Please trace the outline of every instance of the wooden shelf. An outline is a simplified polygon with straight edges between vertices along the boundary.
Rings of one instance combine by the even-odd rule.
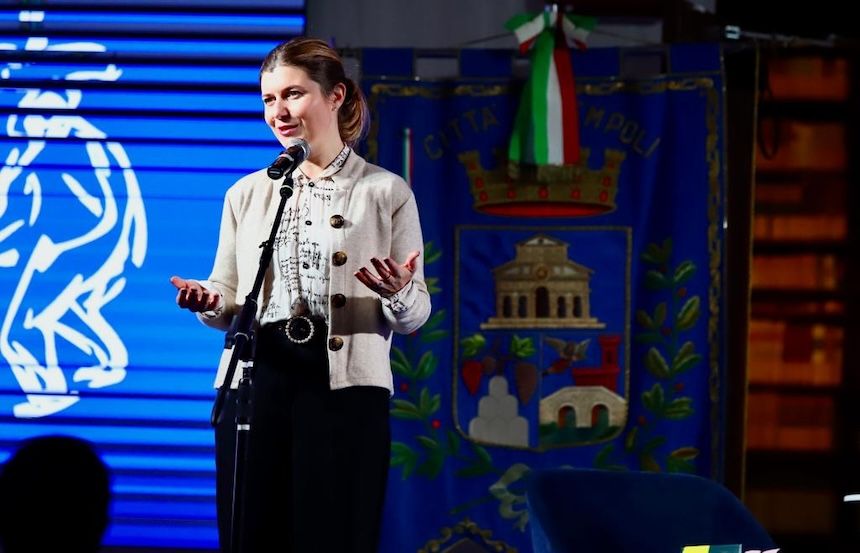
[[[750,381],[748,385],[749,392],[776,392],[794,395],[810,395],[829,396],[839,391],[841,385],[825,384],[818,384],[810,383],[808,384],[779,382],[781,383],[768,382]]]
[[[849,117],[850,105],[845,101],[814,100],[810,101],[788,100],[769,100],[759,105],[760,117],[769,118],[775,117],[803,121],[828,122],[838,122],[843,121]]]
[[[780,254],[803,253],[843,254],[847,253],[848,247],[846,241],[828,240],[817,241],[807,240],[788,240],[756,239],[753,244],[753,250],[754,254]]]
[[[809,301],[845,301],[846,295],[843,291],[839,290],[804,289],[780,288],[752,289],[752,301],[756,302],[760,301],[764,302],[777,300],[794,302]]]
[[[826,456],[827,452],[816,453],[798,452],[749,451],[746,467],[746,494],[757,493],[767,495],[774,491],[825,494],[833,494],[833,503],[835,503],[837,494],[833,491],[838,489],[838,479],[835,475],[839,474],[839,467],[837,463],[820,459]],[[774,459],[770,462],[753,460],[757,454],[765,454],[767,458]],[[803,457],[816,457],[816,459],[807,461]]]
[[[847,175],[847,169],[843,170],[823,169],[818,170],[814,169],[784,170],[757,168],[756,173],[755,181],[765,183],[785,183],[845,179]]]
[[[759,306],[753,305],[751,311],[752,318],[757,320],[780,321],[793,324],[819,324],[839,326],[844,326],[848,324],[849,320],[844,314],[835,313],[831,314],[824,313],[820,314],[796,313],[778,313],[765,311]]]
[[[831,487],[835,484],[834,477],[838,464],[836,457],[831,451],[814,452],[787,450],[750,450],[747,459],[747,480],[756,483],[750,488],[761,489],[790,486],[802,489],[819,489]],[[802,480],[798,475],[803,475]]]
[[[804,534],[790,533],[776,533],[771,536],[780,548],[780,553],[804,553],[808,552],[821,553],[841,553],[855,550],[840,544],[839,540],[829,533]]]
[[[828,466],[836,462],[836,453],[832,450],[818,451],[812,452],[800,450],[750,450],[749,463],[762,466],[767,465],[776,465],[780,463],[786,463],[787,465],[781,468],[790,468],[787,464],[800,469],[810,469],[817,466],[819,470]]]

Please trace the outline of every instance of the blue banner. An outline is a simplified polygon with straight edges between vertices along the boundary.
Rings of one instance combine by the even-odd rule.
[[[722,471],[722,253],[724,176],[722,79],[718,46],[687,46],[665,52],[671,70],[650,79],[622,79],[618,74],[619,50],[574,53],[582,150],[577,166],[516,166],[505,158],[519,96],[518,83],[507,76],[442,83],[368,79],[365,84],[375,122],[366,153],[375,162],[405,175],[417,196],[426,242],[425,261],[435,314],[420,331],[397,342],[392,356],[396,393],[391,407],[395,427],[384,551],[440,551],[466,539],[488,551],[530,551],[524,481],[534,469],[562,466],[690,472],[720,479]],[[482,64],[474,52],[470,63],[484,71],[493,58]]]

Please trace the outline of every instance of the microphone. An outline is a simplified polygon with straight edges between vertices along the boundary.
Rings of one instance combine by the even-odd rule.
[[[267,175],[272,179],[276,180],[282,178],[286,172],[289,176],[310,154],[310,147],[307,141],[302,139],[298,139],[290,146],[280,154],[267,170]]]

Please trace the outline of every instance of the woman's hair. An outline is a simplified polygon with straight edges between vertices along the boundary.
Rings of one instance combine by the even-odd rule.
[[[260,73],[273,71],[276,67],[291,66],[303,69],[313,81],[319,84],[324,95],[330,95],[338,83],[343,83],[346,89],[344,100],[338,112],[338,125],[341,138],[352,148],[364,136],[369,120],[369,111],[363,93],[356,83],[345,75],[342,60],[335,50],[319,39],[300,37],[280,44],[269,52],[262,63]]]

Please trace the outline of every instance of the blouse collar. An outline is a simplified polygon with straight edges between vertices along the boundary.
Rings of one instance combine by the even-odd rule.
[[[299,168],[299,174],[296,179],[299,184],[305,184],[328,178],[339,172],[346,163],[352,150],[348,145],[344,145],[343,149],[338,154],[324,169],[316,178],[312,179],[307,176]]]

